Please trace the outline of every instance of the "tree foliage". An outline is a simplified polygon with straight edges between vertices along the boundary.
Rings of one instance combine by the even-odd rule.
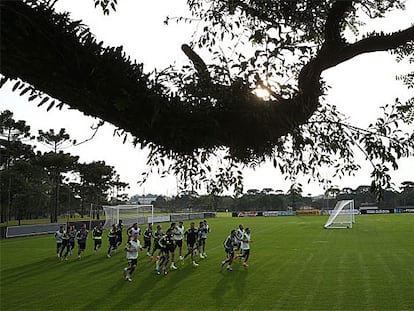
[[[36,137],[30,135],[30,126],[23,120],[16,121],[13,117],[13,113],[7,110],[0,112],[0,214],[2,223],[12,219],[29,219],[50,216],[51,222],[56,222],[58,216],[76,211],[82,213],[82,209],[78,209],[80,200],[83,204],[95,204],[95,210],[102,204],[109,204],[112,195],[109,190],[115,188],[118,201],[124,202],[128,199],[123,191],[127,188],[128,184],[121,181],[120,177],[112,166],[107,166],[104,162],[78,163],[79,157],[59,150],[70,138],[69,134],[63,128],[57,133],[52,129],[47,132],[41,130],[37,141],[45,141],[49,143],[53,151],[43,153],[39,151],[35,152],[35,148],[28,143],[35,143]],[[81,177],[80,181],[75,178],[79,173]]]
[[[414,35],[414,26],[390,33],[377,32],[363,33],[363,21],[381,18],[390,11],[404,9],[404,0],[282,1],[215,0],[211,1],[191,0],[188,4],[193,19],[202,24],[203,34],[188,45],[183,44],[183,51],[193,64],[180,68],[170,68],[159,73],[145,74],[142,65],[130,59],[120,47],[104,47],[80,21],[71,21],[68,13],[56,13],[49,1],[2,1],[2,60],[1,73],[6,77],[2,81],[15,80],[14,89],[22,95],[29,94],[29,100],[40,99],[39,106],[49,102],[48,109],[65,104],[118,126],[121,130],[134,135],[134,143],[151,149],[148,164],[159,169],[161,173],[173,172],[193,188],[208,183],[213,192],[235,185],[237,190],[242,188],[240,165],[256,166],[270,159],[283,175],[293,178],[301,173],[323,181],[324,177],[319,174],[319,166],[333,167],[338,175],[352,173],[359,168],[354,153],[359,149],[372,165],[372,190],[381,196],[381,190],[391,185],[389,171],[398,167],[397,160],[414,154],[414,134],[411,127],[405,133],[402,126],[413,122],[414,100],[390,103],[383,108],[384,112],[367,130],[355,127],[332,105],[322,100],[328,86],[320,77],[324,71],[359,55],[379,51],[389,51],[395,54],[398,61],[412,60]],[[212,173],[211,156],[226,153],[222,172]],[[106,14],[115,9],[116,1],[93,0]],[[398,77],[409,88],[413,86],[413,72]],[[238,46],[242,44],[249,46],[248,52],[242,49],[233,49],[229,58],[225,52],[226,46]],[[213,56],[209,65],[194,51],[210,52]],[[269,94],[267,99],[260,98],[253,93],[257,88],[265,89]]]

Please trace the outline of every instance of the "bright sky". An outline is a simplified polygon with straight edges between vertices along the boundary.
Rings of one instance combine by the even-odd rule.
[[[196,26],[171,23],[167,27],[163,23],[166,16],[184,16],[186,11],[186,0],[119,1],[117,12],[105,17],[100,9],[95,9],[92,0],[58,0],[57,5],[58,10],[70,11],[73,19],[81,19],[99,39],[109,46],[123,46],[126,53],[144,65],[144,70],[148,72],[155,68],[162,69],[175,62],[179,64],[188,60],[180,48],[181,44],[189,42]],[[395,76],[407,72],[407,64],[396,64],[393,57],[387,53],[376,53],[358,57],[325,72],[324,77],[331,87],[327,99],[359,126],[369,125],[381,111],[379,107],[394,101],[396,97],[406,99],[409,95],[408,89],[395,80]],[[143,187],[136,184],[145,169],[147,151],[134,148],[130,143],[122,144],[122,138],[113,137],[114,126],[106,124],[90,142],[66,149],[65,152],[80,156],[80,162],[90,162],[96,160],[103,160],[120,174],[121,180],[130,184],[129,195],[146,193],[173,195],[178,191],[175,176],[160,179],[155,173],[150,177]],[[21,97],[16,93],[11,92],[11,83],[0,89],[0,110],[12,110],[15,120],[25,120],[31,126],[32,134],[37,134],[39,129],[45,130],[65,128],[71,137],[81,141],[90,137],[93,132],[90,128],[97,121],[77,111],[67,109],[46,111],[46,107],[37,108],[36,103],[26,101],[28,97]],[[245,190],[253,188],[257,189],[270,188],[287,191],[290,185],[270,164],[266,164],[255,170],[248,169],[244,170]],[[394,14],[389,18],[376,23],[373,29],[387,31],[393,31],[410,26],[414,15],[414,4],[412,0],[407,6],[407,12]],[[334,186],[355,188],[360,185],[370,183],[370,168],[367,163],[356,176],[331,180]],[[392,174],[393,181],[398,187],[404,180],[414,180],[414,157],[400,161],[400,169]],[[308,184],[307,177],[298,179],[303,185],[303,193],[315,195],[323,193],[323,186],[315,182]],[[327,170],[326,177],[331,174]]]

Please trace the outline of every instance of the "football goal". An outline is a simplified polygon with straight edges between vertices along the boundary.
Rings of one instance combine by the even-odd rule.
[[[110,228],[114,224],[118,224],[121,219],[124,226],[129,226],[135,223],[144,224],[148,222],[148,218],[150,215],[152,220],[153,218],[154,210],[152,205],[118,205],[114,206],[103,206],[106,218],[104,228]]]
[[[354,200],[343,200],[337,202],[334,210],[330,211],[330,215],[328,220],[324,226],[324,228],[352,228],[353,223],[355,223]]]

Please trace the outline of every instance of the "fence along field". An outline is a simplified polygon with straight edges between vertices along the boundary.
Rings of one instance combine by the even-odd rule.
[[[177,271],[172,271],[166,276],[155,275],[153,264],[149,262],[144,253],[140,254],[137,270],[131,283],[123,281],[122,268],[126,265],[125,252],[119,252],[109,259],[105,255],[107,240],[97,256],[93,255],[92,242],[89,238],[85,255],[80,262],[73,255],[68,262],[56,261],[54,239],[49,235],[45,236],[9,239],[0,241],[1,251],[0,287],[1,291],[0,310],[57,310],[61,309],[78,310],[135,310],[139,309],[156,310],[164,309],[181,310],[195,309],[212,310],[270,310],[410,310],[414,309],[414,272],[412,268],[414,257],[414,214],[397,214],[393,215],[358,215],[355,226],[350,230],[323,230],[327,217],[292,216],[288,217],[218,218],[207,220],[212,230],[207,240],[207,258],[199,261],[199,267],[192,267],[189,261]],[[252,239],[250,265],[247,269],[236,262],[232,272],[220,271],[220,262],[224,256],[222,242],[233,228],[241,222],[252,230]],[[185,226],[190,226],[187,220]]]

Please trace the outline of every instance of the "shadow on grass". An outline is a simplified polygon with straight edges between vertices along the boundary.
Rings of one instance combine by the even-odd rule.
[[[219,271],[217,281],[215,286],[210,293],[211,298],[215,301],[215,306],[231,306],[231,309],[235,308],[243,301],[242,297],[247,297],[245,296],[249,293],[245,291],[248,287],[247,281],[248,273],[248,269],[240,267],[234,267],[237,265],[233,265],[233,271],[227,271],[225,267]]]
[[[133,280],[132,282],[125,281],[123,275],[123,268],[126,267],[127,260],[121,262],[117,261],[95,271],[92,273],[107,273],[109,270],[112,275],[116,274],[116,279],[107,280],[112,283],[105,287],[104,291],[94,296],[90,302],[82,306],[82,309],[89,310],[117,309],[120,305],[124,309],[136,309],[139,304],[139,309],[148,310],[157,309],[156,305],[158,301],[165,302],[170,295],[178,295],[174,290],[178,284],[194,272],[194,268],[189,264],[182,266],[176,271],[170,271],[168,275],[156,274],[154,268],[156,267],[154,262],[148,262],[144,256],[138,260],[138,265],[132,276]],[[111,293],[119,293],[122,292],[122,295],[117,294],[111,299]],[[130,297],[139,297],[139,299],[132,298]]]
[[[60,271],[63,263],[55,258],[48,257],[40,261],[23,265],[18,266],[1,271],[2,277],[2,284],[7,283],[9,287],[12,283],[21,282],[21,278],[29,278],[37,276],[43,271],[53,272],[56,271]]]

